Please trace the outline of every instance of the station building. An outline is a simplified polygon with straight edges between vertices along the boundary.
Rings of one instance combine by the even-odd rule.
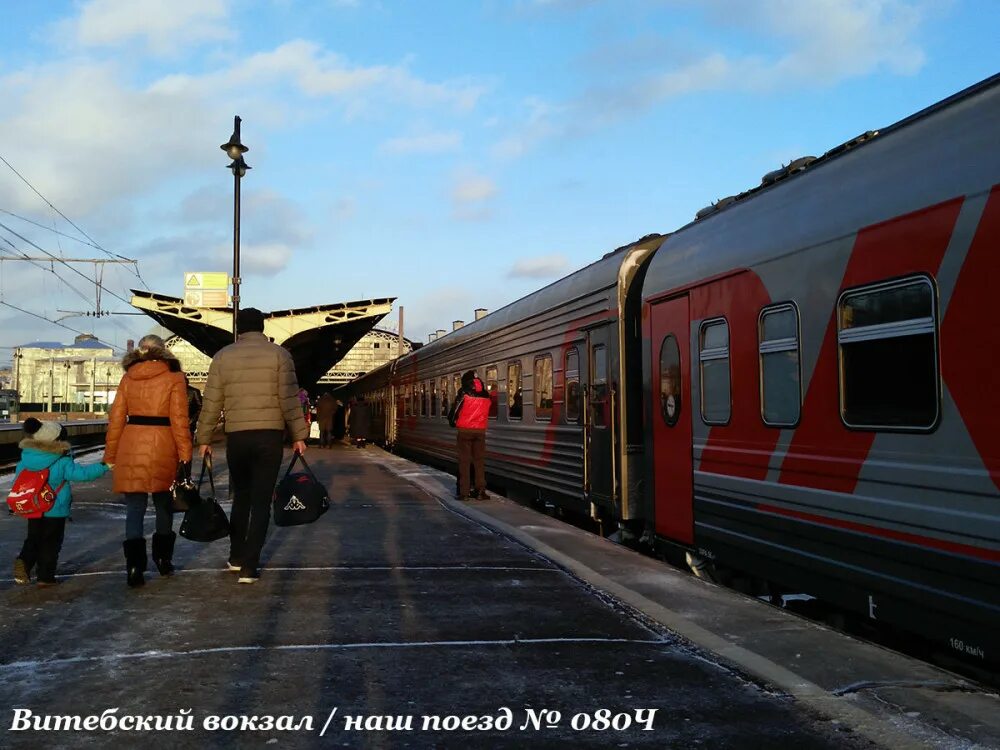
[[[80,334],[69,344],[41,341],[26,343],[14,348],[12,358],[12,387],[18,393],[21,412],[105,412],[113,399],[122,375],[121,356],[116,356],[111,346],[100,342],[94,335]]]

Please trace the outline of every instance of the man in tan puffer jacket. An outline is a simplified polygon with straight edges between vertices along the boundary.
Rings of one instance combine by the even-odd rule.
[[[299,388],[291,355],[287,350],[269,341],[264,334],[264,314],[254,308],[247,308],[237,313],[238,341],[221,349],[211,362],[195,439],[203,458],[211,452],[211,437],[220,416],[224,410],[228,463],[233,501],[231,520],[229,570],[240,572],[239,583],[254,583],[258,578],[259,559],[270,519],[270,503],[282,460],[285,428],[289,430],[295,450],[305,453],[308,432],[297,395]]]

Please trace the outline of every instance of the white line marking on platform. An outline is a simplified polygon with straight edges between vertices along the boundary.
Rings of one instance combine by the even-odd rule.
[[[570,644],[619,644],[669,646],[671,641],[663,639],[640,639],[585,637],[557,637],[551,638],[401,642],[374,642],[314,644],[226,646],[178,651],[154,651],[22,661],[0,664],[0,671],[26,669],[84,663],[146,659],[165,659],[228,653],[254,653],[272,651],[317,651],[452,648]]]
[[[510,566],[323,566],[277,567],[264,566],[260,569],[264,572],[332,572],[338,571],[353,572],[392,572],[396,571],[407,572],[416,571],[467,572],[563,572],[554,567]],[[87,571],[57,575],[57,579],[68,579],[82,577],[120,575],[125,571],[119,569],[103,571]],[[229,573],[225,568],[215,567],[209,568],[177,569],[173,574]],[[13,578],[3,578],[0,582],[9,583],[15,582]]]

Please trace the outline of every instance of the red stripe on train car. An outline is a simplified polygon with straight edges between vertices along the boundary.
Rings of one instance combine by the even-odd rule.
[[[838,373],[837,312],[835,308],[831,313],[821,350],[809,383],[801,418],[781,467],[779,483],[853,494],[862,467],[874,441],[876,432],[848,430],[842,423],[840,414]],[[896,277],[918,273],[936,275],[954,229],[963,199],[957,198],[859,231],[839,290]]]
[[[761,480],[766,478],[771,455],[775,449],[780,431],[765,425],[761,419],[759,386],[757,314],[771,302],[770,295],[760,278],[753,271],[745,271],[691,290],[690,297],[691,319],[697,321],[724,316],[728,322],[731,384],[731,417],[728,425],[712,426],[703,449],[699,469],[711,473]]]
[[[990,360],[1000,352],[1000,327],[996,323],[996,315],[990,313],[996,275],[1000,262],[996,253],[1000,246],[1000,185],[993,187],[949,302],[941,329],[941,362],[943,378],[972,440],[995,485],[1000,489],[1000,433],[995,422],[1000,411],[1000,388],[983,375],[994,363]]]
[[[759,503],[756,507],[761,512],[793,518],[829,527],[838,528],[916,545],[922,547],[976,558],[995,563],[1000,562],[1000,550],[994,550],[921,535],[798,511]]]

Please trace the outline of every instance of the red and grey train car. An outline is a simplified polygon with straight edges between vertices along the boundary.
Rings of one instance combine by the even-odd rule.
[[[350,389],[375,395],[386,418],[386,439],[401,451],[435,463],[454,465],[454,437],[444,417],[462,371],[475,368],[497,397],[487,441],[487,470],[493,484],[529,488],[533,496],[583,511],[790,590],[807,592],[873,619],[938,638],[965,655],[1000,664],[1000,381],[1000,318],[989,290],[1000,260],[1000,75],[879,132],[873,132],[766,178],[763,185],[719,204],[673,234],[646,238],[356,381]]]

